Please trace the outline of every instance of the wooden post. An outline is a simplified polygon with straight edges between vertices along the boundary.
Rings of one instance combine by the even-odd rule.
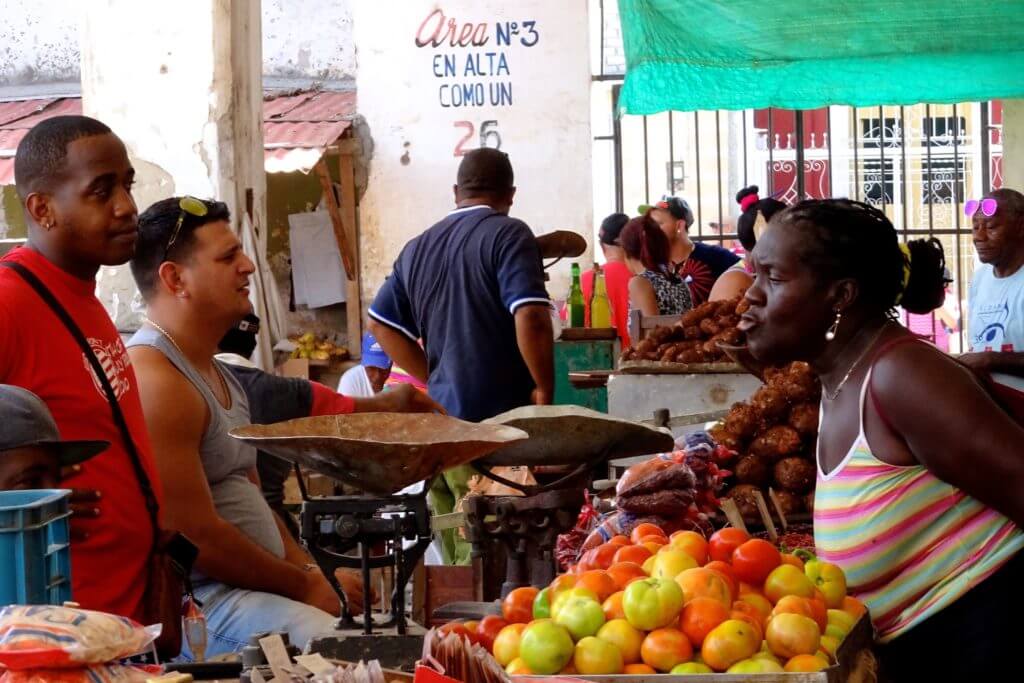
[[[347,237],[340,209],[334,192],[333,183],[325,162],[322,157],[315,167],[321,186],[324,199],[327,207],[347,278],[350,282],[354,276],[355,271],[353,263],[352,249]]]
[[[354,176],[354,162],[350,144],[342,148],[338,158],[340,183],[342,196],[341,213],[345,231],[346,242],[351,247],[352,261],[351,271],[346,267],[348,273],[346,299],[349,348],[353,353],[353,358],[359,358],[362,334],[362,313],[359,236],[357,222],[356,201],[356,190]]]

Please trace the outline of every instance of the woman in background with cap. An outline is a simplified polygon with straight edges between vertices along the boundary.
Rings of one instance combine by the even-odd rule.
[[[629,281],[629,310],[639,310],[645,316],[668,315],[678,315],[690,310],[693,306],[690,288],[685,280],[673,272],[670,264],[668,240],[648,211],[647,215],[631,219],[622,230],[620,239],[630,271],[635,275]]]
[[[694,307],[707,301],[714,284],[722,274],[740,262],[740,258],[727,249],[714,245],[693,241],[688,232],[694,221],[694,215],[686,201],[678,197],[666,196],[652,206],[640,206],[639,212],[652,218],[662,230],[669,243],[669,265],[673,273],[686,281],[690,288]]]
[[[619,239],[622,231],[629,219],[628,215],[621,213],[615,213],[608,216],[602,221],[598,235],[605,262],[601,269],[604,273],[608,298],[611,306],[613,324],[617,331],[623,349],[630,348],[630,340],[628,332],[629,291],[629,282],[633,275],[626,263],[625,253],[621,246]],[[582,289],[586,306],[586,315],[589,326],[590,306],[596,269],[590,269],[582,274]]]

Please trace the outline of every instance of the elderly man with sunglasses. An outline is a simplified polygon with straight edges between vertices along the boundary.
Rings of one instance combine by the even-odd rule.
[[[1024,407],[1024,194],[1007,188],[993,191],[980,200],[968,200],[964,206],[966,216],[972,221],[973,240],[981,264],[975,273],[970,292],[968,340],[971,352],[961,356],[961,361],[979,371],[990,374],[996,385],[997,393],[1007,402]]]

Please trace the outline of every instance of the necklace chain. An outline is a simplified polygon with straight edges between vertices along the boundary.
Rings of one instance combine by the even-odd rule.
[[[143,321],[153,327],[165,337],[170,342],[183,358],[187,360],[187,356],[173,337],[163,328],[159,324],[147,317],[143,317]],[[210,380],[202,373],[197,371],[197,373],[215,396],[217,392]],[[212,366],[221,384],[221,389],[228,395],[227,387],[224,379],[219,370],[214,366]]]
[[[863,350],[853,362],[833,392],[826,389],[822,383],[825,395],[829,401],[833,401],[837,398],[854,371],[870,350],[887,328],[888,324],[883,324],[881,328],[875,334]]]

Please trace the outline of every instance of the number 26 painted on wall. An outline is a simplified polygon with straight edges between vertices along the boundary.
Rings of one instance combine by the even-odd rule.
[[[498,129],[498,122],[494,120],[486,120],[481,123],[479,133],[479,147],[488,147],[501,150],[502,139]],[[455,121],[452,126],[466,130],[465,134],[456,142],[453,153],[455,157],[463,156],[471,149],[465,149],[465,145],[470,141],[476,131],[474,123],[470,121]]]

